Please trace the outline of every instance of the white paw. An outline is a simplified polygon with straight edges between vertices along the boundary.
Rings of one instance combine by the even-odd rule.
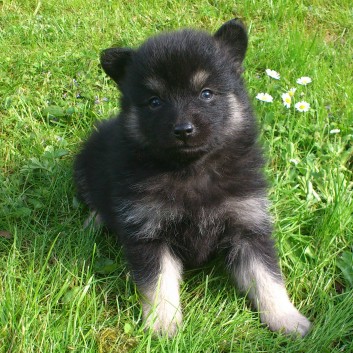
[[[293,306],[290,310],[282,312],[266,313],[260,313],[261,321],[267,324],[269,328],[273,331],[282,331],[288,335],[299,335],[303,337],[309,332],[311,325],[310,321],[304,316]]]
[[[89,228],[91,225],[94,229],[98,229],[102,227],[103,225],[103,221],[100,215],[95,211],[91,211],[89,215],[84,222],[83,227],[85,229]]]
[[[182,314],[179,295],[179,283],[181,279],[181,272],[182,268],[180,260],[172,256],[168,248],[165,248],[160,257],[160,274],[154,283],[141,289],[142,295],[143,315],[145,322],[145,326],[147,330],[151,330],[156,334],[166,334],[170,337],[175,334],[182,321]]]
[[[143,316],[145,320],[145,326],[146,330],[151,330],[155,334],[166,334],[170,337],[174,336],[181,325],[182,321],[182,314],[180,306],[177,308],[170,304],[171,303],[159,303],[158,307],[151,307],[148,305],[144,305]]]

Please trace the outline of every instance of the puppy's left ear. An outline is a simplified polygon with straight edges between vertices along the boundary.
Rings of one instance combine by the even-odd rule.
[[[217,40],[223,43],[228,50],[229,55],[233,58],[234,62],[239,65],[243,62],[245,55],[247,49],[248,41],[247,31],[245,26],[240,19],[232,19],[222,25],[214,35]]]
[[[101,64],[104,70],[107,74],[109,76],[120,86],[121,82],[125,76],[126,68],[131,61],[133,56],[134,50],[127,48],[110,48],[102,51],[100,58]]]

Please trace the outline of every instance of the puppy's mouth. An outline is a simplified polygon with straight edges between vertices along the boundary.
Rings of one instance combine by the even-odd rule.
[[[183,143],[178,144],[171,148],[172,149],[177,153],[184,154],[202,154],[207,152],[207,146],[203,144],[192,144],[187,142],[183,142]]]

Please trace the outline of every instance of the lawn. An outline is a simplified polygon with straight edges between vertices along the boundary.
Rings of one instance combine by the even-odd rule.
[[[277,1],[209,1],[145,0],[138,1],[86,0],[0,0],[0,314],[0,353],[99,352],[178,352],[182,353],[249,352],[353,352],[353,345],[353,6],[351,0]],[[311,332],[305,339],[292,339],[269,331],[261,325],[257,313],[251,311],[245,298],[237,293],[222,266],[217,262],[185,274],[181,298],[185,317],[183,327],[174,339],[154,338],[142,330],[138,294],[132,283],[119,246],[111,235],[95,229],[81,227],[88,212],[76,199],[72,179],[72,160],[96,121],[106,118],[118,111],[118,92],[99,66],[99,51],[110,46],[137,46],[147,37],[163,31],[185,27],[192,27],[214,32],[224,21],[239,16],[247,23],[250,39],[244,76],[259,122],[268,160],[266,171],[270,184],[271,210],[275,224],[275,238],[288,291],[295,304],[314,324]],[[296,87],[290,108],[284,106],[281,95]],[[301,112],[294,105],[302,101],[310,103],[309,111]],[[269,93],[274,101],[265,102],[255,98],[260,93]],[[265,69],[273,69],[281,75],[279,79],[268,76]],[[310,77],[312,82],[304,86],[296,82],[301,77]]]

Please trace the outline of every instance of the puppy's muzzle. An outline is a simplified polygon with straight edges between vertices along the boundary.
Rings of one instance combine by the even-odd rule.
[[[180,123],[175,125],[174,128],[174,136],[178,139],[184,141],[191,137],[194,133],[194,131],[195,129],[193,124],[189,122],[185,122],[187,123]]]

